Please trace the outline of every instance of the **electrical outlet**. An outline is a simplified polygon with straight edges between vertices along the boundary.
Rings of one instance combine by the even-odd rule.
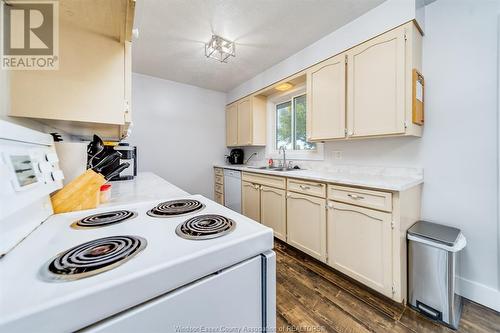
[[[343,156],[342,151],[332,151],[333,159],[337,160],[341,160]]]

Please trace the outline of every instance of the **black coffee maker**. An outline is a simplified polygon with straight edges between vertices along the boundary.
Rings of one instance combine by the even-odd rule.
[[[230,155],[227,155],[226,158],[227,158],[229,163],[232,164],[243,164],[244,158],[244,153],[243,149],[236,148],[231,150]]]

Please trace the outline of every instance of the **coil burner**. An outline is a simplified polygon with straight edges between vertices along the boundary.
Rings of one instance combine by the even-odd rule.
[[[114,211],[100,213],[88,216],[75,222],[71,224],[71,227],[75,229],[83,229],[103,227],[123,222],[131,219],[137,217],[137,213],[132,211],[124,210],[120,210]]]
[[[221,215],[199,215],[191,218],[176,227],[176,234],[183,238],[193,240],[203,240],[215,238],[223,236],[233,231],[236,226],[236,222]]]
[[[174,200],[161,203],[156,206],[152,209],[147,212],[148,215],[154,217],[171,217],[180,216],[193,213],[202,209],[206,206],[199,201],[191,199],[181,199],[179,200]]]
[[[97,239],[81,244],[61,253],[49,262],[42,272],[44,276],[51,280],[60,280],[62,281],[75,280],[92,276],[112,269],[124,263],[132,258],[145,248],[147,244],[146,240],[137,236],[111,236]]]

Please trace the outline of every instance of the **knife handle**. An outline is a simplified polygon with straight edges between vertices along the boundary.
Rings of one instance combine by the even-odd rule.
[[[129,167],[130,165],[130,163],[126,162],[122,164],[117,168],[110,173],[104,176],[107,181],[112,178],[116,176],[125,169]]]

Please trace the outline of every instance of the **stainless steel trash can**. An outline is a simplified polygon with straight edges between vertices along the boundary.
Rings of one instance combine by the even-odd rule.
[[[441,322],[455,329],[458,328],[462,307],[462,301],[461,296],[455,293],[455,277],[458,265],[457,255],[466,246],[466,239],[459,229],[419,220],[408,231],[408,294],[409,304],[418,311],[433,319]]]

